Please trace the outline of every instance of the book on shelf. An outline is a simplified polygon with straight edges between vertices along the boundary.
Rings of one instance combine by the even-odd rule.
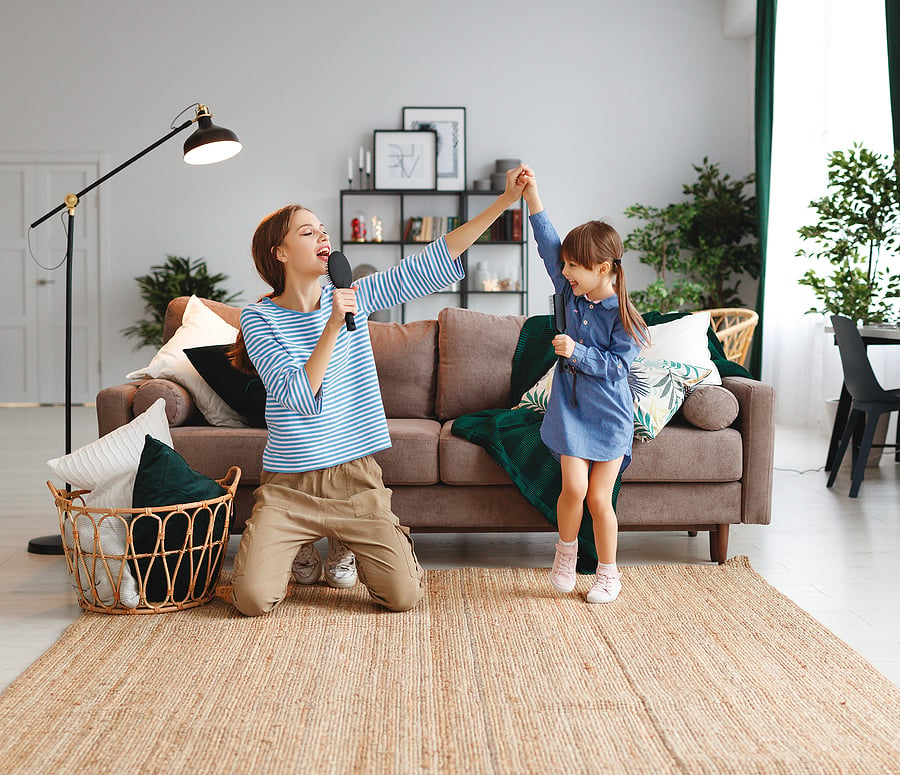
[[[480,243],[493,241],[502,242],[516,241],[520,243],[523,239],[523,211],[519,208],[505,211],[476,241]]]
[[[457,216],[422,216],[408,218],[404,226],[403,235],[403,242],[432,242],[459,226],[461,219]]]
[[[511,235],[511,239],[515,241],[522,241],[523,237],[523,212],[521,208],[518,208],[511,211],[512,215]]]

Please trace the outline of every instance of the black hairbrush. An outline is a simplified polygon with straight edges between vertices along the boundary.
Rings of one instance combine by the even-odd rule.
[[[565,298],[562,294],[556,293],[551,296],[551,312],[554,327],[559,334],[564,334],[566,327]],[[572,367],[568,365],[564,357],[558,356],[558,362],[560,370],[566,370],[572,372],[572,390],[571,403],[573,407],[577,407],[577,399],[575,393],[575,389],[577,378],[577,373]]]
[[[565,303],[563,294],[556,293],[551,296],[551,313],[553,317],[554,327],[559,334],[565,333],[566,324],[565,313]]]
[[[328,276],[335,288],[350,288],[353,282],[351,266],[345,255],[339,251],[334,251],[329,254],[327,265],[327,270]],[[353,313],[347,312],[345,315],[346,326],[349,332],[356,330],[356,326]]]

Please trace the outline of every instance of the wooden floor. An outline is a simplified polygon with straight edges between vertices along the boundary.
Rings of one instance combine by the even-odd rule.
[[[884,456],[879,468],[869,470],[858,499],[848,498],[849,473],[842,471],[833,489],[826,489],[822,465],[827,439],[820,434],[783,426],[776,433],[776,463],[772,523],[767,526],[738,525],[731,528],[729,555],[747,555],[757,572],[843,639],[896,684],[900,685],[900,469],[891,453]],[[28,539],[58,531],[57,517],[46,482],[51,475],[44,462],[64,451],[63,410],[58,407],[0,407],[0,626],[0,689],[4,688],[50,645],[80,612],[70,586],[63,557],[31,555],[26,550]],[[416,536],[417,553],[425,568],[472,566],[550,566],[555,534],[540,534],[433,534]],[[625,533],[620,536],[619,564],[709,563],[706,534],[694,538],[674,533]],[[73,447],[77,447],[96,438],[94,408],[76,407],[73,413]],[[238,543],[232,539],[230,557]],[[81,659],[73,653],[73,667]]]

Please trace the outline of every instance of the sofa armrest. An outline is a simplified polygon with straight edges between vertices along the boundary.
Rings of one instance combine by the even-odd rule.
[[[98,435],[102,437],[113,430],[130,422],[134,417],[132,405],[134,396],[141,383],[133,382],[104,388],[98,392],[96,399],[96,409],[98,428]]]
[[[773,478],[775,423],[775,392],[772,386],[756,380],[742,377],[725,377],[722,384],[738,398],[739,412],[735,425],[740,429],[742,436],[743,462],[741,505],[742,522],[750,524],[769,524],[771,517]]]
[[[98,434],[102,436],[117,428],[130,422],[137,415],[141,414],[160,398],[165,399],[167,420],[172,427],[188,424],[198,424],[192,422],[196,417],[202,419],[192,398],[187,390],[175,382],[165,379],[150,379],[104,388],[97,394],[96,407],[98,423]]]

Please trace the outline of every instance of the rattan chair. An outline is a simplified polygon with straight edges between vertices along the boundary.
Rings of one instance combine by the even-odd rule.
[[[717,337],[722,344],[726,358],[743,366],[749,352],[752,339],[759,317],[755,311],[742,308],[714,308],[697,312],[708,312],[710,316],[710,322]]]

